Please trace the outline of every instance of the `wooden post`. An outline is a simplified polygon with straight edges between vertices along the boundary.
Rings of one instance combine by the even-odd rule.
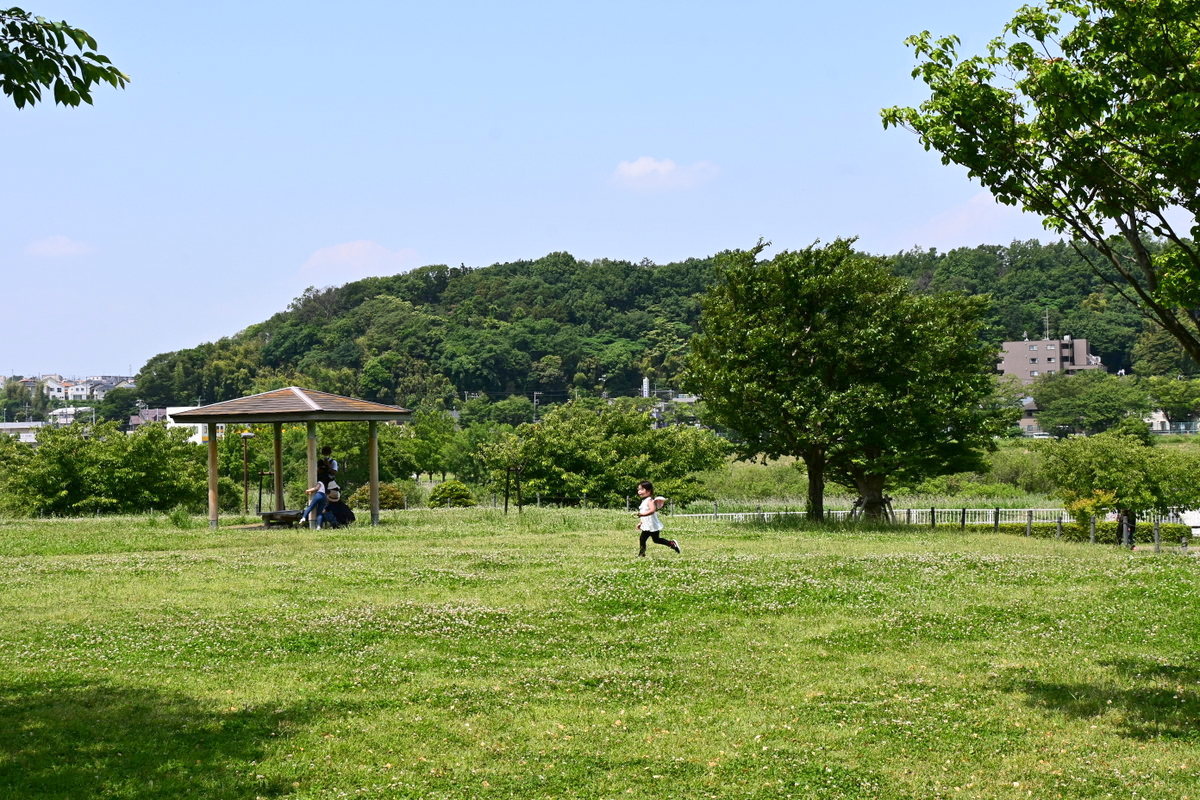
[[[1056,528],[1055,539],[1062,539],[1063,529],[1063,521],[1061,512],[1058,516],[1056,523]]]
[[[912,525],[912,508],[910,507],[905,509],[905,521],[906,525]]]
[[[380,513],[379,471],[379,453],[378,422],[373,420],[368,422],[369,443],[368,448],[369,476],[371,515],[371,525],[376,527],[379,523]]]
[[[504,493],[503,513],[507,516],[509,504],[510,490],[512,475],[512,467],[506,467],[506,477]]]
[[[217,424],[212,422],[207,424],[208,450],[208,513],[209,527],[213,529],[217,528],[219,524],[218,487],[218,461]]]
[[[936,527],[936,507],[931,507],[930,524],[931,528]]]
[[[995,507],[994,512],[993,529],[995,533],[998,533],[999,529],[1000,511],[1000,507]]]
[[[961,515],[960,528],[965,529],[967,513],[967,509],[964,507],[961,511]]]
[[[283,473],[282,468],[282,423],[276,421],[273,425],[273,468],[274,472],[273,481],[274,485],[275,509],[277,511],[285,509]]]
[[[1089,540],[1091,544],[1096,544],[1096,519],[1094,515],[1091,515],[1089,522]]]
[[[308,484],[306,489],[317,485],[317,452],[316,421],[307,421],[306,425],[307,431],[307,478]],[[320,521],[311,515],[307,521],[309,527],[315,529]],[[307,496],[311,499],[311,495]]]
[[[1160,519],[1155,519],[1153,527],[1153,532],[1154,552],[1158,553],[1161,552],[1160,525]]]
[[[1034,512],[1030,509],[1027,513],[1026,531],[1025,536],[1032,536],[1032,529]]]

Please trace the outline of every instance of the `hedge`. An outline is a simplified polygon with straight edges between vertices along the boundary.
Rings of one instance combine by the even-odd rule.
[[[1184,536],[1190,538],[1192,530],[1189,526],[1177,523],[1160,523],[1160,540],[1167,544],[1178,544]],[[1063,521],[1062,540],[1073,542],[1090,542],[1090,530],[1088,525],[1081,525],[1073,519]],[[1096,542],[1101,543],[1117,544],[1119,535],[1118,523],[1113,521],[1099,521],[1096,525]],[[1058,527],[1056,523],[1036,522],[1032,524],[1031,535],[1036,538],[1055,538],[1058,534]],[[1135,529],[1135,543],[1153,543],[1154,523],[1146,521],[1139,521]],[[1026,523],[1000,523],[998,527],[999,532],[1015,535],[1025,535]],[[966,526],[967,530],[986,532],[996,529],[992,524],[975,524]]]

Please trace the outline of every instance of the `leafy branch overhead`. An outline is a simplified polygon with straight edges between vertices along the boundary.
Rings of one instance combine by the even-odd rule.
[[[943,162],[962,165],[1001,202],[1041,215],[1046,226],[1096,250],[1095,270],[1111,274],[1113,288],[1179,340],[1192,358],[1200,361],[1200,252],[1196,248],[1196,215],[1200,202],[1200,32],[1200,0],[1047,0],[1045,7],[1023,6],[981,56],[959,57],[957,36],[935,38],[927,31],[907,39],[919,62],[912,75],[927,85],[931,95],[917,108],[894,107],[882,110],[884,127],[897,126],[916,132],[925,148],[941,152]]]
[[[130,78],[111,64],[110,58],[96,51],[99,45],[90,34],[63,21],[56,22],[32,15],[20,8],[0,9],[0,88],[20,108],[43,101],[43,89],[51,89],[55,103],[68,106],[92,103],[92,88],[100,83],[123,89]]]

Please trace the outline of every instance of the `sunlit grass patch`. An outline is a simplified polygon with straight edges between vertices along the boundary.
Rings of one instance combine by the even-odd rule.
[[[345,531],[185,529],[143,519],[4,523],[0,540],[0,796],[27,797],[728,797],[1178,797],[1195,791],[1200,704],[1197,560],[1189,557],[949,529],[763,526],[668,518],[669,533],[685,542],[682,557],[661,546],[640,559],[630,518],[622,512],[528,509],[521,514],[479,509],[386,515],[382,526]]]

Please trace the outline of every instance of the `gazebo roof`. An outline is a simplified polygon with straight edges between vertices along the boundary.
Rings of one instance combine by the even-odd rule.
[[[293,386],[208,405],[170,415],[173,421],[184,423],[245,423],[355,421],[384,421],[406,418],[411,412],[407,409]]]

